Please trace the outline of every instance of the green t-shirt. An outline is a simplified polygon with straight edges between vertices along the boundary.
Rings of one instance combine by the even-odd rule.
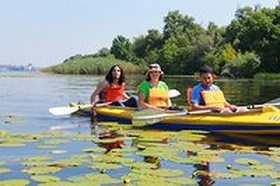
[[[149,89],[156,88],[156,89],[165,90],[169,90],[169,89],[166,83],[162,81],[159,82],[158,85],[155,86],[155,85],[150,84],[150,82],[144,81],[140,84],[139,91],[139,93],[142,93],[146,95],[145,98],[145,102],[149,103],[148,102],[149,98]]]

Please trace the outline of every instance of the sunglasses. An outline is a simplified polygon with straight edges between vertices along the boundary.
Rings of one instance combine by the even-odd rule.
[[[160,71],[153,71],[149,72],[153,74],[154,73],[160,73]]]

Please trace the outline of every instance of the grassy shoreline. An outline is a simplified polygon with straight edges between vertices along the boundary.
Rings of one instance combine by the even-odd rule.
[[[135,63],[125,61],[117,59],[114,56],[110,55],[109,56],[103,57],[84,56],[79,58],[65,60],[63,63],[56,65],[48,67],[42,68],[41,72],[57,74],[88,75],[102,75],[106,74],[112,65],[119,64],[123,68],[127,75],[141,75],[145,74],[148,69],[147,65],[138,65]],[[262,80],[280,80],[280,73],[256,73],[253,79]],[[199,76],[197,74],[191,75],[170,75],[166,74],[165,77],[182,78],[188,77],[192,78]]]

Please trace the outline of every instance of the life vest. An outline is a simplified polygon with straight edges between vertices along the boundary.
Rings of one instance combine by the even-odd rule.
[[[188,110],[192,110],[191,104],[192,105],[191,101],[192,87],[188,87],[186,90],[187,100],[187,106],[188,104],[187,108]]]
[[[157,107],[168,107],[168,101],[169,97],[168,94],[168,90],[164,90],[155,88],[151,88],[150,90],[149,88],[149,102],[148,100],[149,104],[150,104]]]
[[[202,91],[201,93],[205,103],[205,105],[212,106],[218,106],[225,107],[225,102],[226,102],[223,92],[221,90],[218,90],[214,91]]]
[[[122,100],[124,99],[123,94],[125,90],[125,83],[122,83],[122,85],[107,86],[105,89],[106,95],[106,102],[110,102],[118,100]]]

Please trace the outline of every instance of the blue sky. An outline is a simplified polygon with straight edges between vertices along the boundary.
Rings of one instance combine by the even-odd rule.
[[[161,32],[164,25],[163,18],[167,15],[169,11],[179,10],[181,14],[190,16],[194,18],[196,22],[203,26],[207,26],[210,20],[219,26],[227,26],[233,18],[236,10],[241,7],[259,5],[263,7],[274,7],[278,4],[278,0],[0,0],[0,65],[5,64],[20,64],[25,65],[31,62],[34,66],[41,67],[48,66],[61,63],[64,59],[77,54],[90,54],[95,53],[100,49],[104,47],[110,47],[113,39],[118,35],[122,35],[128,38],[132,41],[134,37],[138,37],[146,34],[148,29],[157,29]]]

